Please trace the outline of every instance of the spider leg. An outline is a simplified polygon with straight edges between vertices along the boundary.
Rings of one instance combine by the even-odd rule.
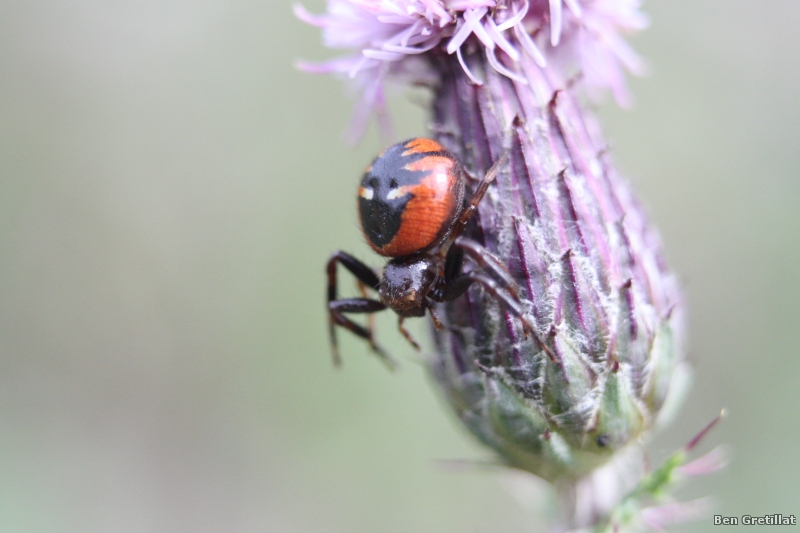
[[[440,331],[445,329],[444,325],[439,318],[438,314],[434,310],[433,303],[429,298],[428,303],[428,311],[430,315],[432,321],[435,328]]]
[[[480,284],[486,292],[501,303],[509,312],[520,320],[526,337],[531,334],[551,360],[555,361],[555,356],[539,335],[531,318],[526,312],[520,300],[510,291],[495,280],[483,274],[476,272],[470,272],[450,283],[445,291],[445,300],[452,300],[461,295],[474,283]]]
[[[401,334],[405,337],[414,348],[415,350],[420,351],[420,347],[411,334],[407,331],[403,325],[405,317],[400,316],[398,323],[398,329]]]
[[[445,290],[441,292],[442,300],[447,301],[454,299],[464,293],[472,282],[462,278],[461,272],[465,252],[482,271],[491,276],[498,285],[508,291],[515,299],[519,300],[519,287],[503,263],[484,247],[472,240],[459,236],[454,242],[446,257],[444,282]]]
[[[385,305],[376,300],[357,298],[351,299],[342,299],[329,302],[328,306],[331,323],[332,339],[332,346],[334,353],[334,361],[337,366],[341,364],[341,359],[338,353],[338,347],[336,343],[335,330],[336,325],[341,326],[367,341],[371,348],[390,369],[394,369],[397,365],[393,358],[375,342],[371,331],[347,318],[343,313],[374,313],[386,309]]]
[[[356,277],[361,287],[367,287],[377,290],[380,281],[377,275],[371,268],[352,256],[342,251],[338,251],[329,258],[326,268],[328,281],[327,288],[327,300],[329,319],[329,335],[334,366],[340,366],[341,362],[336,331],[336,326],[340,326],[367,340],[372,348],[386,364],[392,366],[393,361],[383,349],[375,343],[373,337],[371,316],[367,329],[346,317],[341,313],[372,313],[385,309],[385,305],[375,300],[370,300],[366,298],[337,300],[338,287],[337,270],[337,264],[341,264]],[[362,289],[362,294],[366,293],[366,289]]]
[[[377,291],[380,283],[380,280],[374,270],[359,260],[343,251],[337,251],[329,258],[326,268],[328,279],[328,301],[336,300],[337,290],[337,275],[336,266],[339,262],[356,277],[363,284]]]
[[[484,271],[495,279],[500,285],[511,293],[515,298],[519,298],[519,289],[515,281],[508,271],[505,265],[485,248],[476,242],[464,237],[458,237],[454,242],[454,246],[464,252]]]
[[[367,316],[367,324],[366,328],[372,337],[375,329],[375,314],[370,312]],[[359,291],[363,299],[367,299],[369,296],[367,291],[367,287],[364,283],[359,280],[357,283]]]
[[[454,246],[449,249],[445,259],[444,274],[444,280],[446,284],[461,276],[461,271],[463,266],[464,250],[456,246]]]
[[[507,163],[509,156],[508,150],[505,150],[488,171],[476,189],[470,201],[461,213],[454,225],[447,239],[442,245],[439,253],[443,256],[448,253],[450,247],[463,231],[470,219],[474,214],[480,201],[481,201],[489,186],[496,177],[502,167]]]

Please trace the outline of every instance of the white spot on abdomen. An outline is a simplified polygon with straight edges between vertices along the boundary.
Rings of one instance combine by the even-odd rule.
[[[407,192],[404,187],[395,188],[390,190],[386,196],[387,200],[394,200],[401,197],[406,196]]]

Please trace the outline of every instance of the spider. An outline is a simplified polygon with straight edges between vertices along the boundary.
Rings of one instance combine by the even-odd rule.
[[[464,294],[473,283],[478,283],[522,323],[524,332],[538,338],[532,321],[519,298],[519,289],[504,265],[481,245],[461,235],[488,188],[509,156],[505,153],[494,163],[477,187],[469,202],[464,201],[465,173],[455,158],[438,143],[428,139],[416,138],[391,146],[379,155],[366,170],[358,190],[358,198],[361,227],[368,243],[377,253],[391,258],[380,276],[370,267],[342,250],[335,252],[327,262],[327,299],[330,339],[334,364],[339,367],[341,360],[336,333],[338,325],[366,340],[374,352],[391,368],[395,361],[374,341],[371,320],[366,328],[345,316],[351,313],[371,314],[390,308],[399,315],[398,330],[418,351],[420,347],[403,325],[405,318],[423,316],[428,312],[437,330],[444,327],[434,310],[435,303],[450,301]],[[363,298],[337,299],[337,264],[342,265],[358,279]],[[472,259],[482,271],[461,272],[465,255]],[[367,289],[377,292],[379,299],[367,298]]]

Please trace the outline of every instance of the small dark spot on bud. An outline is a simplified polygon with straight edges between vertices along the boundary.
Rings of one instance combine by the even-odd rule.
[[[618,360],[614,360],[612,370],[612,372],[616,373],[619,371],[620,365]]]
[[[596,442],[598,446],[603,447],[607,447],[609,444],[611,439],[609,435],[604,433],[605,434],[601,434],[596,437]]]
[[[556,89],[553,93],[553,94],[549,103],[548,102],[549,107],[554,108],[557,104],[557,99],[559,95],[562,91],[561,89]]]
[[[549,441],[550,439],[550,432],[549,428],[547,429],[546,429],[542,436],[542,437],[545,441]]]

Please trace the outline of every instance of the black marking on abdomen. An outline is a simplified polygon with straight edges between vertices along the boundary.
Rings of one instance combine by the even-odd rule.
[[[398,232],[402,223],[402,216],[407,204],[413,197],[412,191],[391,199],[386,198],[390,191],[399,188],[411,189],[429,174],[429,171],[410,171],[403,167],[436,153],[413,153],[404,156],[406,141],[390,147],[374,161],[368,172],[362,177],[361,186],[373,190],[372,198],[368,200],[359,195],[359,209],[363,231],[367,237],[376,247],[380,248],[391,242]]]

